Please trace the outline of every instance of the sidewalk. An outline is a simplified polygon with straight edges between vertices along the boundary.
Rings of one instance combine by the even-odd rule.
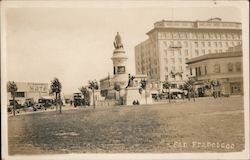
[[[34,114],[46,112],[51,112],[55,111],[54,112],[56,111],[56,107],[52,108],[54,109],[50,108],[46,109],[48,110],[40,109],[36,110],[38,111],[29,110],[25,111],[21,110],[20,109],[18,114],[16,111],[16,116],[23,115]],[[65,105],[67,106],[62,106],[62,112],[66,110],[75,110],[80,108],[78,107],[71,106],[69,105]],[[8,116],[13,116],[13,113],[8,113]],[[58,108],[58,113],[59,111],[59,106]]]

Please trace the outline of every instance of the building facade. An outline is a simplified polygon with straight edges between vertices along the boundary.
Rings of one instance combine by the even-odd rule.
[[[207,84],[211,84],[212,81],[218,83],[219,89],[221,93],[226,94],[232,95],[239,94],[243,94],[243,74],[242,55],[242,51],[233,49],[234,50],[228,50],[227,52],[211,54],[206,55],[195,58],[193,58],[187,61],[187,63],[189,66],[190,73],[191,77],[195,78],[197,86],[196,87],[198,94],[201,95],[204,90],[205,85]]]
[[[48,83],[38,83],[20,82],[16,82],[16,83],[18,89],[16,93],[16,100],[19,102],[17,103],[24,104],[24,103],[26,100],[31,99],[36,102],[38,102],[38,99],[44,96],[49,96],[49,87]],[[12,98],[10,93],[8,91],[7,97],[8,103],[9,105],[9,100],[13,99]]]
[[[163,20],[155,23],[154,28],[147,33],[149,38],[136,46],[135,47],[135,58],[136,74],[146,74],[149,80],[152,80],[159,83],[164,81],[168,81],[177,87],[189,78],[189,69],[186,62],[189,59],[213,53],[222,53],[228,50],[229,47],[233,47],[241,44],[241,23],[233,22],[225,22],[218,18],[214,18],[206,21],[169,21]]]

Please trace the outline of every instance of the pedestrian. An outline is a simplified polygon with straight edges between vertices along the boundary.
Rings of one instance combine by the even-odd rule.
[[[136,101],[134,99],[133,104],[134,105],[136,105]]]
[[[139,105],[140,105],[139,101],[137,99],[136,104]]]

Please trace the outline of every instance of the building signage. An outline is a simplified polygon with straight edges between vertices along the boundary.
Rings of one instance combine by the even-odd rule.
[[[28,91],[31,92],[38,92],[47,93],[48,91],[48,84],[42,83],[28,83]]]

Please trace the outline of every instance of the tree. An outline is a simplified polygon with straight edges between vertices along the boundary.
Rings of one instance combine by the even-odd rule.
[[[13,115],[15,116],[16,105],[15,100],[15,96],[18,89],[16,83],[14,81],[12,82],[9,81],[7,84],[7,91],[10,92],[13,99]]]
[[[167,81],[166,80],[163,84],[163,89],[168,89],[168,94],[169,102],[170,104],[171,95],[170,91],[171,87],[171,83]]]
[[[80,90],[84,97],[84,102],[85,106],[87,104],[89,104],[90,99],[89,95],[90,95],[89,91],[87,87],[82,86],[79,90]]]
[[[147,80],[143,79],[144,80],[141,80],[140,84],[141,82],[141,87],[144,91],[145,89],[145,101],[147,105],[147,95],[146,90],[147,84]]]
[[[220,89],[221,85],[218,80],[214,80],[209,83],[211,83],[211,87],[213,90],[213,94],[214,98],[216,98],[220,96],[221,88]]]
[[[88,88],[91,89],[93,96],[93,108],[95,108],[95,102],[94,95],[94,91],[99,89],[99,87],[97,81],[96,80],[94,81],[89,81],[89,85]]]
[[[179,89],[182,90],[182,98],[184,101],[185,95],[184,90],[184,88],[185,90],[184,85],[179,85]]]
[[[187,91],[188,89],[188,99],[190,102],[191,95],[192,93],[194,102],[195,100],[194,86],[195,80],[190,78],[185,82],[184,87]]]
[[[62,109],[62,108],[61,104],[62,106],[61,101],[61,93],[62,87],[61,83],[58,78],[54,78],[51,82],[50,89],[50,93],[53,94],[55,93],[56,95],[56,110],[58,110],[58,100],[59,102],[60,114]]]

